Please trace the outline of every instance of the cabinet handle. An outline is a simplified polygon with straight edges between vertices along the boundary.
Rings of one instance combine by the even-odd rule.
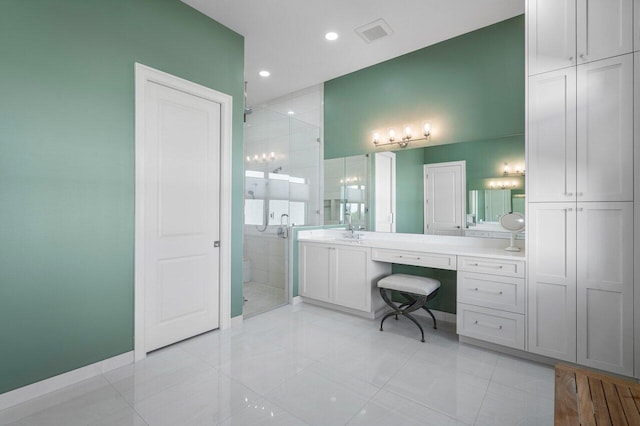
[[[570,56],[569,59],[570,62],[573,62],[574,58],[573,56]]]
[[[576,211],[578,212],[582,212],[583,210],[583,208],[577,208]]]
[[[482,265],[478,263],[471,263],[470,266],[481,267],[494,268],[498,269],[502,269],[503,267],[503,265]]]
[[[575,195],[579,196],[583,196],[584,195],[583,192],[579,192]]]
[[[573,196],[573,193],[571,192],[565,192],[564,195],[569,197]]]
[[[494,328],[500,330],[502,330],[503,326],[502,325],[486,324],[479,323],[477,320],[473,323],[479,326],[481,326],[489,328]]]
[[[573,208],[568,208],[566,209],[565,210],[565,211],[570,212],[574,211],[573,210]]]
[[[498,295],[502,295],[503,293],[502,291],[496,292],[492,291],[480,290],[480,289],[476,287],[474,290],[477,292],[482,292],[484,293]]]
[[[585,59],[587,59],[587,55],[586,55],[583,53],[582,52],[579,56],[580,58],[584,60]]]
[[[418,257],[408,256],[399,255],[396,257],[400,258],[404,258],[411,259],[419,260],[422,258]]]

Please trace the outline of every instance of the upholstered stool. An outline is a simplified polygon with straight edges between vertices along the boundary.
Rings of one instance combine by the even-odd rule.
[[[385,314],[380,325],[380,331],[383,331],[383,325],[385,320],[391,316],[395,316],[397,321],[399,315],[405,316],[418,326],[422,335],[421,341],[425,342],[423,329],[418,322],[410,313],[415,311],[421,308],[426,310],[432,318],[434,323],[434,329],[438,328],[434,314],[425,306],[426,302],[434,298],[438,292],[441,285],[439,281],[431,278],[417,276],[404,274],[394,274],[381,279],[378,283],[381,296],[387,305],[389,305],[393,310]],[[400,303],[398,304],[394,303],[386,292],[395,291],[401,295],[408,303]]]

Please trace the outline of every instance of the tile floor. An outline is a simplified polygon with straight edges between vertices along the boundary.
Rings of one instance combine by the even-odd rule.
[[[243,311],[245,319],[249,318],[268,311],[287,303],[286,293],[284,288],[278,288],[261,283],[251,282],[246,282],[243,287],[244,302]]]
[[[245,321],[242,327],[208,333],[150,354],[143,362],[121,368],[18,406],[0,412],[0,425],[268,425],[512,425],[552,425],[554,373],[551,367],[530,362],[458,343],[451,324],[442,323],[440,329],[425,328],[427,343],[420,343],[416,326],[405,320],[387,320],[384,333],[378,330],[379,323],[304,304],[289,305]]]

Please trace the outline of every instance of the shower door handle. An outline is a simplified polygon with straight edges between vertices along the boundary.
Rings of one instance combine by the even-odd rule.
[[[220,246],[220,241],[214,241],[214,248],[219,248]]]

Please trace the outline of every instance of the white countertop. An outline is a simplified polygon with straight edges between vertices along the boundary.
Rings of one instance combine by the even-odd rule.
[[[504,250],[508,245],[508,241],[485,238],[408,234],[365,232],[361,231],[355,232],[362,237],[358,240],[346,238],[347,232],[342,230],[314,230],[310,231],[300,231],[298,235],[298,242],[311,242],[385,249],[444,254],[450,255],[484,257],[496,259],[515,260],[525,261],[525,252],[520,241],[517,245],[521,246],[521,252],[508,252]]]

